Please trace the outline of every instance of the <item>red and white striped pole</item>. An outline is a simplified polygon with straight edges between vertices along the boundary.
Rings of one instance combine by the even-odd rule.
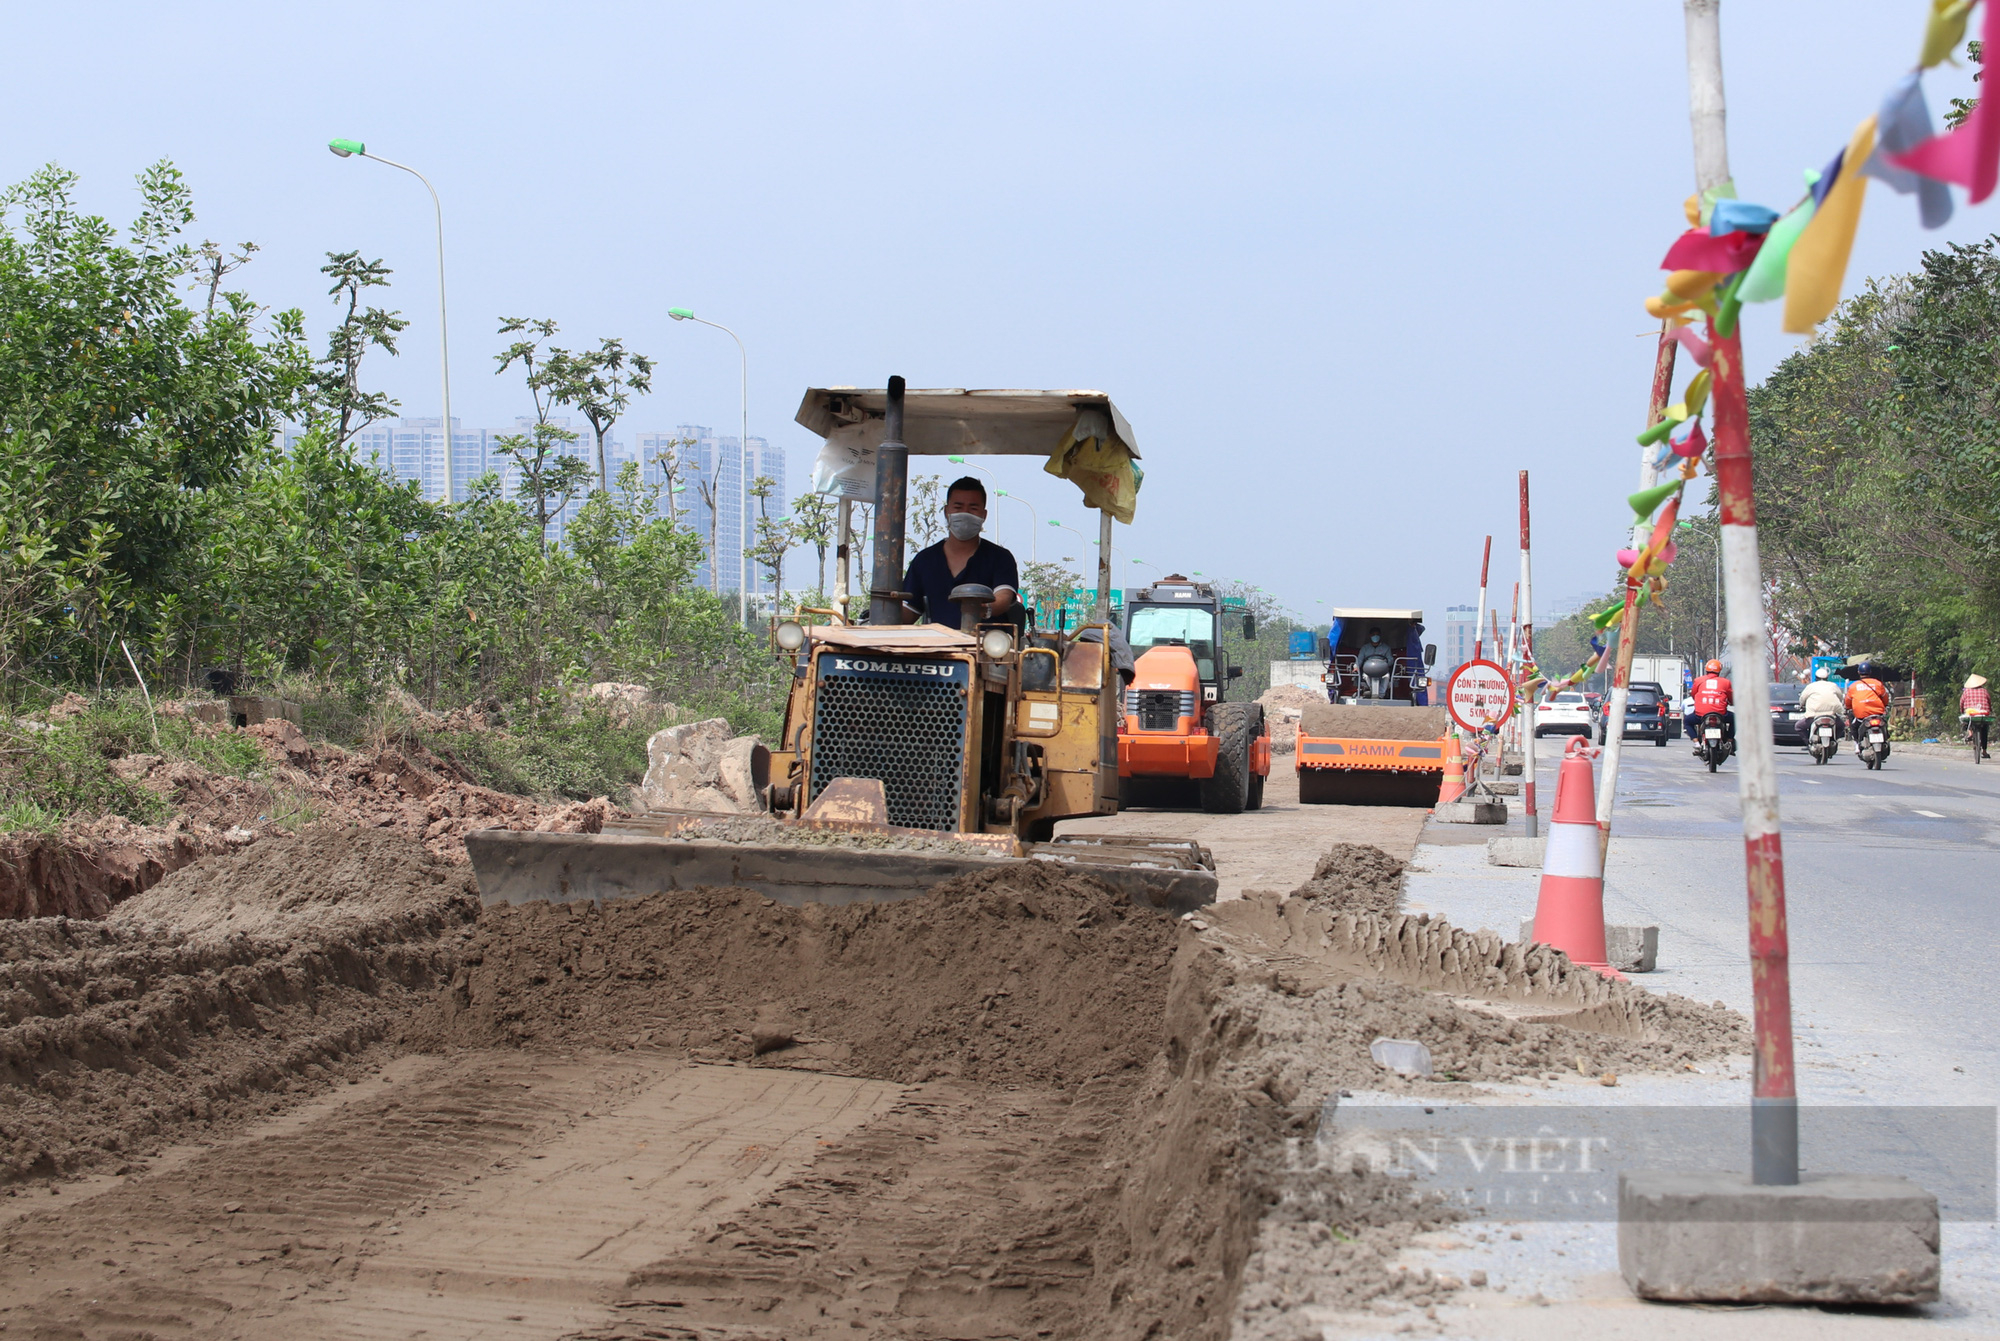
[[[1770,661],[1756,526],[1745,373],[1732,304],[1727,304],[1719,322],[1711,317],[1715,479],[1718,494],[1728,642],[1737,671],[1739,779],[1745,845],[1754,1020],[1752,1143],[1752,1181],[1763,1186],[1798,1183],[1797,1109],[1789,980],[1789,954],[1774,737],[1767,728],[1770,690],[1763,671]],[[1688,59],[1698,190],[1715,193],[1729,184],[1717,0],[1685,0]]]
[[[1531,584],[1529,505],[1529,477],[1526,469],[1519,472],[1520,518],[1520,662],[1523,681],[1531,680],[1534,674],[1533,631]],[[1522,695],[1523,785],[1525,835],[1532,839],[1539,835],[1539,824],[1536,806],[1536,714],[1533,691]]]
[[[1485,539],[1479,588],[1478,614],[1475,620],[1473,659],[1480,659],[1482,654],[1487,602],[1488,580],[1492,538],[1489,534]]]

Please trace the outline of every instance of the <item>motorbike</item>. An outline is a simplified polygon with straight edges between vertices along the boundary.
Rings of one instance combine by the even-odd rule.
[[[1720,713],[1708,713],[1701,716],[1698,725],[1698,752],[1710,772],[1714,773],[1722,761],[1735,752],[1735,742],[1727,737],[1724,715]]]
[[[1854,735],[1857,746],[1857,753],[1868,769],[1877,771],[1890,754],[1890,745],[1887,734],[1886,718],[1880,714],[1855,720]]]
[[[1816,763],[1822,765],[1829,762],[1836,752],[1839,733],[1839,722],[1833,715],[1822,715],[1814,719],[1809,732],[1809,750]]]

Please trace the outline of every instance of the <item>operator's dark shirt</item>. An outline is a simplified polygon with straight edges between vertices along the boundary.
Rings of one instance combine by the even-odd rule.
[[[910,564],[902,589],[911,595],[907,603],[919,612],[922,619],[959,629],[961,609],[948,599],[950,591],[959,585],[970,583],[986,586],[997,592],[1003,587],[1015,590],[1018,598],[1019,577],[1015,558],[1008,549],[983,538],[961,572],[952,573],[941,541],[919,552]],[[1012,620],[1016,612],[1010,611],[1000,617]]]

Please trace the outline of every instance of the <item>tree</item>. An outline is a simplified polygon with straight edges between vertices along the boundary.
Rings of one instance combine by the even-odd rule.
[[[206,318],[188,307],[180,293],[194,254],[178,237],[193,215],[190,193],[177,169],[161,161],[138,176],[142,207],[123,237],[105,219],[80,213],[73,200],[77,177],[52,165],[0,193],[0,476],[9,486],[0,521],[13,548],[15,598],[43,611],[34,621],[12,624],[29,642],[9,655],[64,677],[85,666],[94,682],[118,658],[117,637],[146,640],[201,542],[200,525],[213,491],[231,489],[248,461],[268,440],[301,373],[285,331],[296,331],[295,314],[281,316],[279,338],[261,344],[252,328],[256,309],[242,293],[224,292]]]
[[[812,545],[817,556],[816,592],[826,592],[825,568],[827,553],[834,540],[837,506],[833,500],[822,494],[807,491],[792,502],[792,531],[799,542]]]
[[[191,250],[188,273],[195,277],[198,286],[206,288],[205,315],[213,315],[222,282],[228,275],[242,268],[260,248],[253,242],[242,242],[234,253],[226,253],[214,240],[206,240]]]
[[[520,363],[535,409],[535,421],[527,433],[504,436],[497,440],[497,446],[520,470],[519,494],[533,500],[531,515],[538,528],[541,549],[546,550],[548,526],[553,518],[561,516],[590,478],[588,464],[568,449],[578,440],[578,433],[550,421],[558,380],[549,365],[559,350],[545,351],[541,343],[557,333],[556,323],[548,319],[504,318],[498,330],[501,335],[527,333],[536,338],[515,341],[497,356],[497,375]]]
[[[942,513],[944,501],[942,478],[935,475],[912,477],[910,482],[909,519],[912,528],[917,533],[919,547],[926,547],[937,542],[946,531]]]
[[[1040,627],[1053,627],[1050,621],[1059,621],[1074,591],[1081,587],[1083,579],[1081,574],[1062,563],[1051,561],[1029,563],[1022,575],[1024,589],[1036,612]]]
[[[790,518],[771,518],[768,513],[768,501],[775,491],[776,480],[768,476],[757,476],[748,493],[758,500],[758,516],[756,526],[756,541],[749,551],[752,559],[765,569],[773,580],[774,600],[782,600],[783,590],[782,574],[785,555],[796,539]]]
[[[618,338],[604,338],[596,350],[577,353],[551,348],[545,363],[550,393],[558,403],[569,405],[582,413],[594,431],[600,489],[610,489],[605,441],[608,431],[629,404],[630,395],[648,393],[654,364],[646,356],[627,352]]]
[[[708,542],[707,546],[711,594],[720,595],[718,537],[719,515],[717,505],[720,464],[719,455],[712,470],[704,474],[697,469],[695,480],[696,491],[706,510],[708,519]]]
[[[302,404],[304,425],[308,431],[324,430],[330,450],[339,450],[363,427],[394,412],[398,403],[383,393],[362,392],[359,380],[360,365],[369,347],[380,348],[393,357],[396,353],[395,336],[409,324],[397,313],[360,305],[366,289],[387,286],[392,272],[379,260],[363,261],[359,252],[328,253],[329,262],[320,271],[335,281],[328,291],[337,306],[346,303],[341,319],[329,336],[327,352],[308,377]]]

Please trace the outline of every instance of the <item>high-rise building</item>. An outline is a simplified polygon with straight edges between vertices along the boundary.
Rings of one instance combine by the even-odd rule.
[[[1435,676],[1440,680],[1446,679],[1460,666],[1472,660],[1476,634],[1477,607],[1469,605],[1446,606],[1439,661]]]
[[[667,457],[676,462],[681,491],[676,497],[681,518],[704,542],[705,556],[697,571],[697,584],[710,584],[710,557],[705,553],[710,534],[710,499],[714,506],[714,559],[718,570],[716,590],[729,593],[745,587],[746,514],[749,519],[747,542],[753,549],[757,542],[756,519],[760,514],[775,520],[790,514],[784,450],[755,435],[750,438],[747,464],[739,436],[717,434],[707,426],[682,424],[670,433],[635,433],[636,453],[647,481],[663,482]],[[772,590],[771,574],[752,562],[747,591],[766,594]],[[747,493],[759,476],[773,480],[772,494],[760,501]]]
[[[750,436],[747,462],[738,436],[717,434],[706,426],[682,424],[671,432],[638,432],[628,445],[611,432],[605,440],[606,467],[614,482],[623,464],[637,462],[643,483],[665,483],[669,458],[676,463],[679,489],[674,501],[679,521],[702,537],[705,552],[695,579],[700,586],[710,582],[708,498],[715,499],[718,591],[734,592],[744,585],[745,544],[757,545],[756,520],[761,515],[776,520],[790,514],[785,451],[760,437]],[[356,454],[398,480],[418,480],[423,497],[435,501],[444,497],[443,437],[438,416],[379,421],[359,429],[350,439]],[[501,495],[532,509],[533,499],[522,497],[523,469],[503,448],[505,438],[529,435],[536,421],[523,416],[506,430],[467,430],[454,419],[454,497],[462,502],[474,481],[490,471],[500,478]],[[549,518],[548,542],[562,543],[567,526],[597,483],[596,441],[589,425],[558,416],[548,422],[577,436],[556,450],[585,462],[591,471],[587,485]],[[749,592],[771,593],[771,573],[752,562]],[[774,481],[768,498],[759,501],[747,493],[760,476]],[[299,437],[295,430],[286,432],[287,447]]]

